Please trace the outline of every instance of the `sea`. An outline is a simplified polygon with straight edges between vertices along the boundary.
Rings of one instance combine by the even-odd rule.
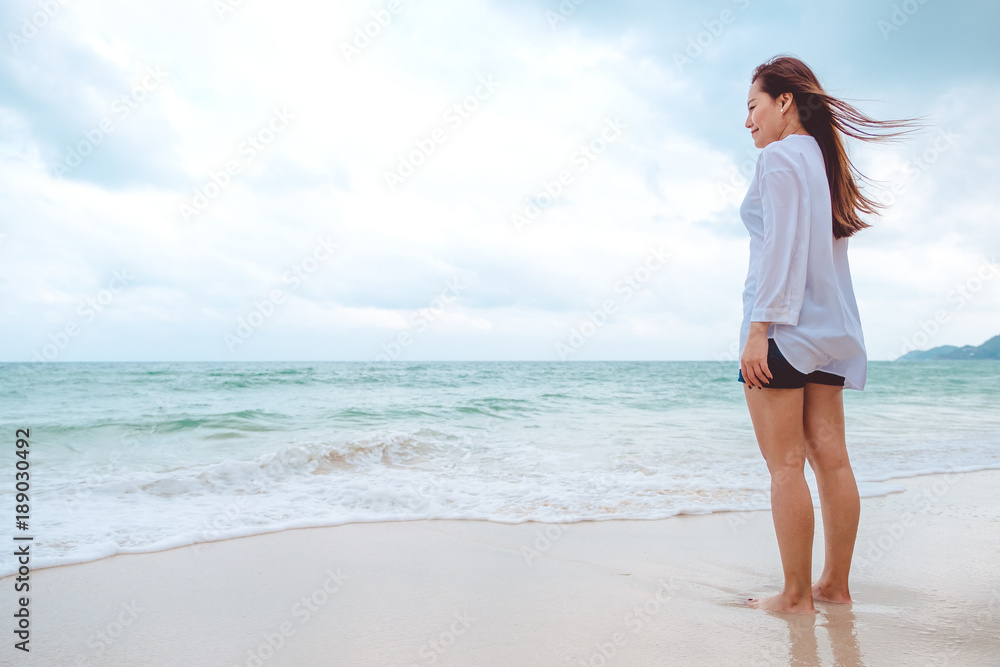
[[[31,536],[32,569],[290,529],[362,522],[443,519],[561,523],[618,519],[655,520],[679,515],[769,509],[769,475],[757,445],[735,361],[616,362],[395,362],[117,363],[0,363],[0,472],[2,537]],[[849,453],[863,497],[900,492],[894,477],[1000,468],[1000,360],[907,362],[871,361],[865,390],[843,390]],[[0,577],[17,571],[11,549],[0,558]],[[815,479],[807,465],[807,477],[817,502]]]

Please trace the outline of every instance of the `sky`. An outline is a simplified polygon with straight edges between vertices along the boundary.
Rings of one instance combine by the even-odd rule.
[[[827,90],[878,119],[925,117],[927,128],[903,142],[847,145],[858,168],[875,181],[867,192],[891,206],[849,241],[849,259],[869,360],[892,360],[912,349],[980,344],[1000,332],[999,138],[993,126],[1000,103],[1000,7],[994,2],[924,0],[820,2],[721,0],[703,3],[577,0],[343,0],[182,0],[135,3],[7,0],[0,13],[0,361],[503,360],[720,360],[736,366],[750,238],[738,214],[758,153],[744,125],[750,76],[756,65],[777,54],[796,55],[812,67]]]

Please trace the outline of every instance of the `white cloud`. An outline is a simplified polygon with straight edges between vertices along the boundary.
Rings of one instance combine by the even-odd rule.
[[[349,63],[340,48],[381,4],[298,2],[281,6],[247,1],[220,20],[208,3],[179,3],[156,11],[99,1],[69,8],[20,53],[3,56],[0,73],[13,92],[0,108],[1,296],[17,316],[0,324],[5,359],[26,360],[121,268],[137,278],[60,359],[368,359],[393,338],[455,278],[469,286],[400,358],[556,358],[555,347],[657,245],[672,249],[671,261],[596,334],[577,358],[723,359],[738,335],[748,239],[737,212],[755,154],[742,128],[747,58],[724,40],[742,40],[760,18],[748,15],[684,73],[677,72],[671,56],[700,22],[688,14],[671,24],[669,7],[658,5],[654,16],[629,3],[605,27],[586,7],[552,31],[537,6],[493,3],[407,3]],[[992,80],[920,91],[934,115],[964,137],[905,189],[877,227],[852,240],[852,264],[872,359],[893,348],[985,248],[997,248],[996,197],[978,185],[997,165],[991,125],[997,84]],[[114,100],[133,89],[150,66],[167,72],[166,80],[143,99],[69,179],[52,175],[53,160],[108,114]],[[996,321],[974,320],[999,298],[991,283],[934,343],[979,343]],[[227,351],[222,336],[275,288],[287,291],[289,299],[234,353]],[[874,177],[893,181],[922,144],[920,138],[899,148],[858,150],[860,165]],[[294,291],[284,277],[327,235],[341,248]],[[392,192],[385,174],[437,135],[446,137]],[[518,234],[511,215],[541,203],[560,173],[570,174],[557,200]],[[185,221],[179,206],[212,189],[213,176],[226,181],[204,210]],[[599,145],[610,120],[624,127],[597,155],[582,160],[581,146]],[[285,128],[267,133],[276,108],[295,116]],[[466,117],[445,114],[479,92]],[[240,173],[219,177],[232,160]],[[480,82],[491,77],[500,84],[489,92]],[[264,142],[248,158],[250,137]]]

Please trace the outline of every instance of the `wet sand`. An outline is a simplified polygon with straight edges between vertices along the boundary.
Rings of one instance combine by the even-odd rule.
[[[807,666],[998,665],[1000,644],[1000,470],[892,479],[904,492],[864,500],[852,576],[853,605],[817,604],[817,616],[779,615],[747,608],[743,600],[777,592],[782,579],[770,512],[733,512],[656,520],[512,525],[480,521],[423,521],[373,523],[280,532],[31,572],[31,653],[14,650],[12,634],[16,598],[11,577],[0,580],[2,612],[9,625],[0,663],[24,665],[426,665],[802,665]],[[817,507],[814,576],[822,567],[822,518]]]

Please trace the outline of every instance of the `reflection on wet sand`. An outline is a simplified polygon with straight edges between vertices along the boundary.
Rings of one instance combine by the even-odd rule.
[[[789,665],[796,667],[821,667],[816,629],[817,624],[826,629],[833,655],[835,667],[865,667],[857,637],[856,618],[850,605],[828,604],[819,603],[816,608],[821,612],[817,615],[773,614],[787,623],[789,632]]]
[[[856,618],[850,605],[831,605],[824,605],[829,608],[824,610],[826,621],[826,628],[832,648],[835,667],[864,667],[865,663],[862,658],[856,627]]]
[[[797,667],[821,667],[818,652],[818,644],[815,630],[817,615],[804,615],[781,614],[780,616],[788,625],[790,642],[789,647],[789,665]]]

